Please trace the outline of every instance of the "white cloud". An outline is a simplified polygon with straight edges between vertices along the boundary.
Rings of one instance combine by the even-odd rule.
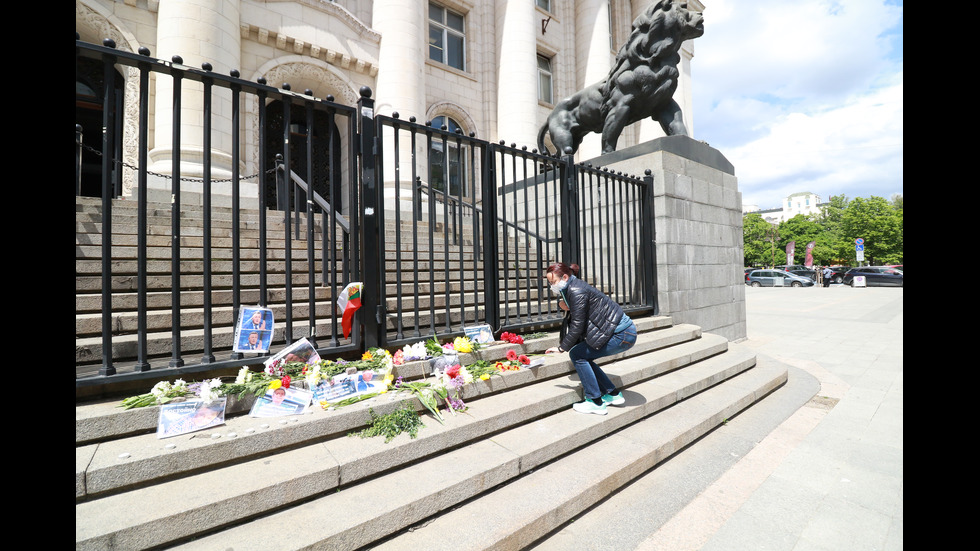
[[[695,40],[694,81],[695,137],[716,146],[735,166],[744,203],[766,207],[777,206],[787,194],[809,190],[828,200],[830,196],[844,194],[850,197],[886,196],[903,191],[902,153],[903,97],[901,34],[902,7],[868,0],[817,1],[735,0],[706,0],[704,36]]]

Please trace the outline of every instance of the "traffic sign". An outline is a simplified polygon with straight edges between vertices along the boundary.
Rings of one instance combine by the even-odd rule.
[[[854,242],[858,245],[863,245],[864,243],[864,239],[862,238],[857,238]]]

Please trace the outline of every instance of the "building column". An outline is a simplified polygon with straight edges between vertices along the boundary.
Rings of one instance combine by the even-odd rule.
[[[420,7],[418,3],[401,0],[374,0],[372,27],[381,34],[379,53],[379,67],[374,94],[377,113],[390,116],[396,111],[402,121],[414,116],[419,124],[426,122],[425,81],[425,68],[427,37],[427,11],[424,4]],[[397,180],[402,188],[412,185],[412,153],[410,141],[403,135],[399,146],[397,167],[391,150],[384,154],[383,176],[386,184],[393,184]],[[394,192],[393,185],[385,185],[385,206],[390,208]],[[411,209],[410,190],[404,189],[398,194],[408,205],[401,205],[402,209]],[[392,131],[386,128],[381,143],[387,146],[393,143]],[[418,172],[425,179],[424,172]]]
[[[174,56],[180,56],[185,66],[200,69],[205,62],[210,63],[214,72],[226,75],[241,68],[240,0],[159,0],[156,57],[169,61]],[[203,84],[189,80],[182,80],[179,157],[181,177],[201,177],[203,173]],[[163,174],[172,174],[173,153],[173,79],[160,75],[156,77],[155,98],[154,147],[149,153],[150,171]],[[230,91],[215,86],[213,93],[211,127],[211,162],[213,178],[226,178],[231,176],[232,129]]]
[[[536,115],[538,106],[536,30],[541,26],[532,0],[496,0],[495,23],[498,63],[497,88],[497,140],[504,140],[508,145],[514,143],[518,146],[526,145],[529,149],[536,147],[538,125]]]
[[[575,26],[577,41],[576,58],[579,64],[576,71],[581,78],[581,90],[606,78],[612,66],[613,52],[610,33],[610,7],[609,0],[586,0],[576,3]],[[578,159],[591,159],[602,154],[601,134],[591,133],[584,137],[578,151]]]

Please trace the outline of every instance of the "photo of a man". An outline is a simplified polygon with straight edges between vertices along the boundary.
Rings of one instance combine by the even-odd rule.
[[[271,309],[255,307],[253,308],[243,308],[240,313],[239,322],[236,328],[234,344],[234,351],[241,352],[268,353],[271,343],[273,331],[273,314]]]
[[[257,398],[250,412],[250,417],[271,417],[304,414],[311,402],[312,398],[312,392],[304,389],[279,387]]]

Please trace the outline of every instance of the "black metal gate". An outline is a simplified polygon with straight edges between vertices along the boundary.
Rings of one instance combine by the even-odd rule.
[[[99,151],[77,136],[79,182],[82,153],[101,155],[100,250],[76,256],[76,293],[91,288],[101,296],[100,305],[80,314],[84,301],[76,298],[76,387],[129,379],[199,373],[260,363],[269,357],[231,353],[226,339],[244,303],[277,309],[276,348],[307,337],[323,357],[348,355],[372,347],[397,347],[424,339],[460,335],[467,326],[489,324],[495,332],[555,327],[561,316],[542,279],[546,266],[558,261],[579,263],[584,278],[636,314],[656,312],[652,180],[574,164],[570,155],[559,158],[392,116],[376,116],[369,88],[362,89],[357,107],[257,82],[185,66],[176,58],[169,62],[115,49],[111,43],[98,46],[76,40],[76,60],[101,61],[108,82],[113,82],[119,67],[127,71],[140,105],[125,111],[119,86],[103,86],[103,146]],[[214,180],[209,155],[204,156],[203,178],[181,176],[180,108],[182,93],[202,93],[204,150],[209,152],[215,101],[228,101],[232,115],[231,178]],[[149,241],[148,192],[136,193],[135,253],[130,274],[113,256],[113,209],[119,207],[123,171],[130,171],[136,190],[147,190],[148,177],[169,179],[172,200],[169,253]],[[166,177],[148,171],[149,76],[171,80],[174,100],[172,171]],[[362,304],[353,333],[345,338],[338,328],[337,295],[348,282],[363,282]],[[231,185],[229,245],[215,252],[213,189],[214,184]],[[181,204],[181,191],[188,181],[201,188],[200,247],[182,247],[190,207]],[[257,238],[243,238],[241,184],[255,179],[258,190]],[[249,116],[258,125],[257,170],[251,175],[238,174],[242,161],[241,126]],[[137,112],[137,155],[129,162],[118,147],[125,112]],[[303,147],[289,147],[291,126],[304,132]],[[270,205],[262,181],[274,178],[276,205]],[[81,314],[101,320],[99,332],[79,320]],[[86,348],[99,351],[100,361],[78,356]],[[169,287],[160,287],[157,271],[169,272]],[[282,249],[268,250],[272,241],[282,242]],[[160,257],[168,257],[169,269],[160,267]],[[305,251],[293,251],[294,241],[305,246]],[[244,103],[257,107],[246,115]],[[275,103],[274,122],[267,108]],[[133,286],[120,285],[120,274]]]

